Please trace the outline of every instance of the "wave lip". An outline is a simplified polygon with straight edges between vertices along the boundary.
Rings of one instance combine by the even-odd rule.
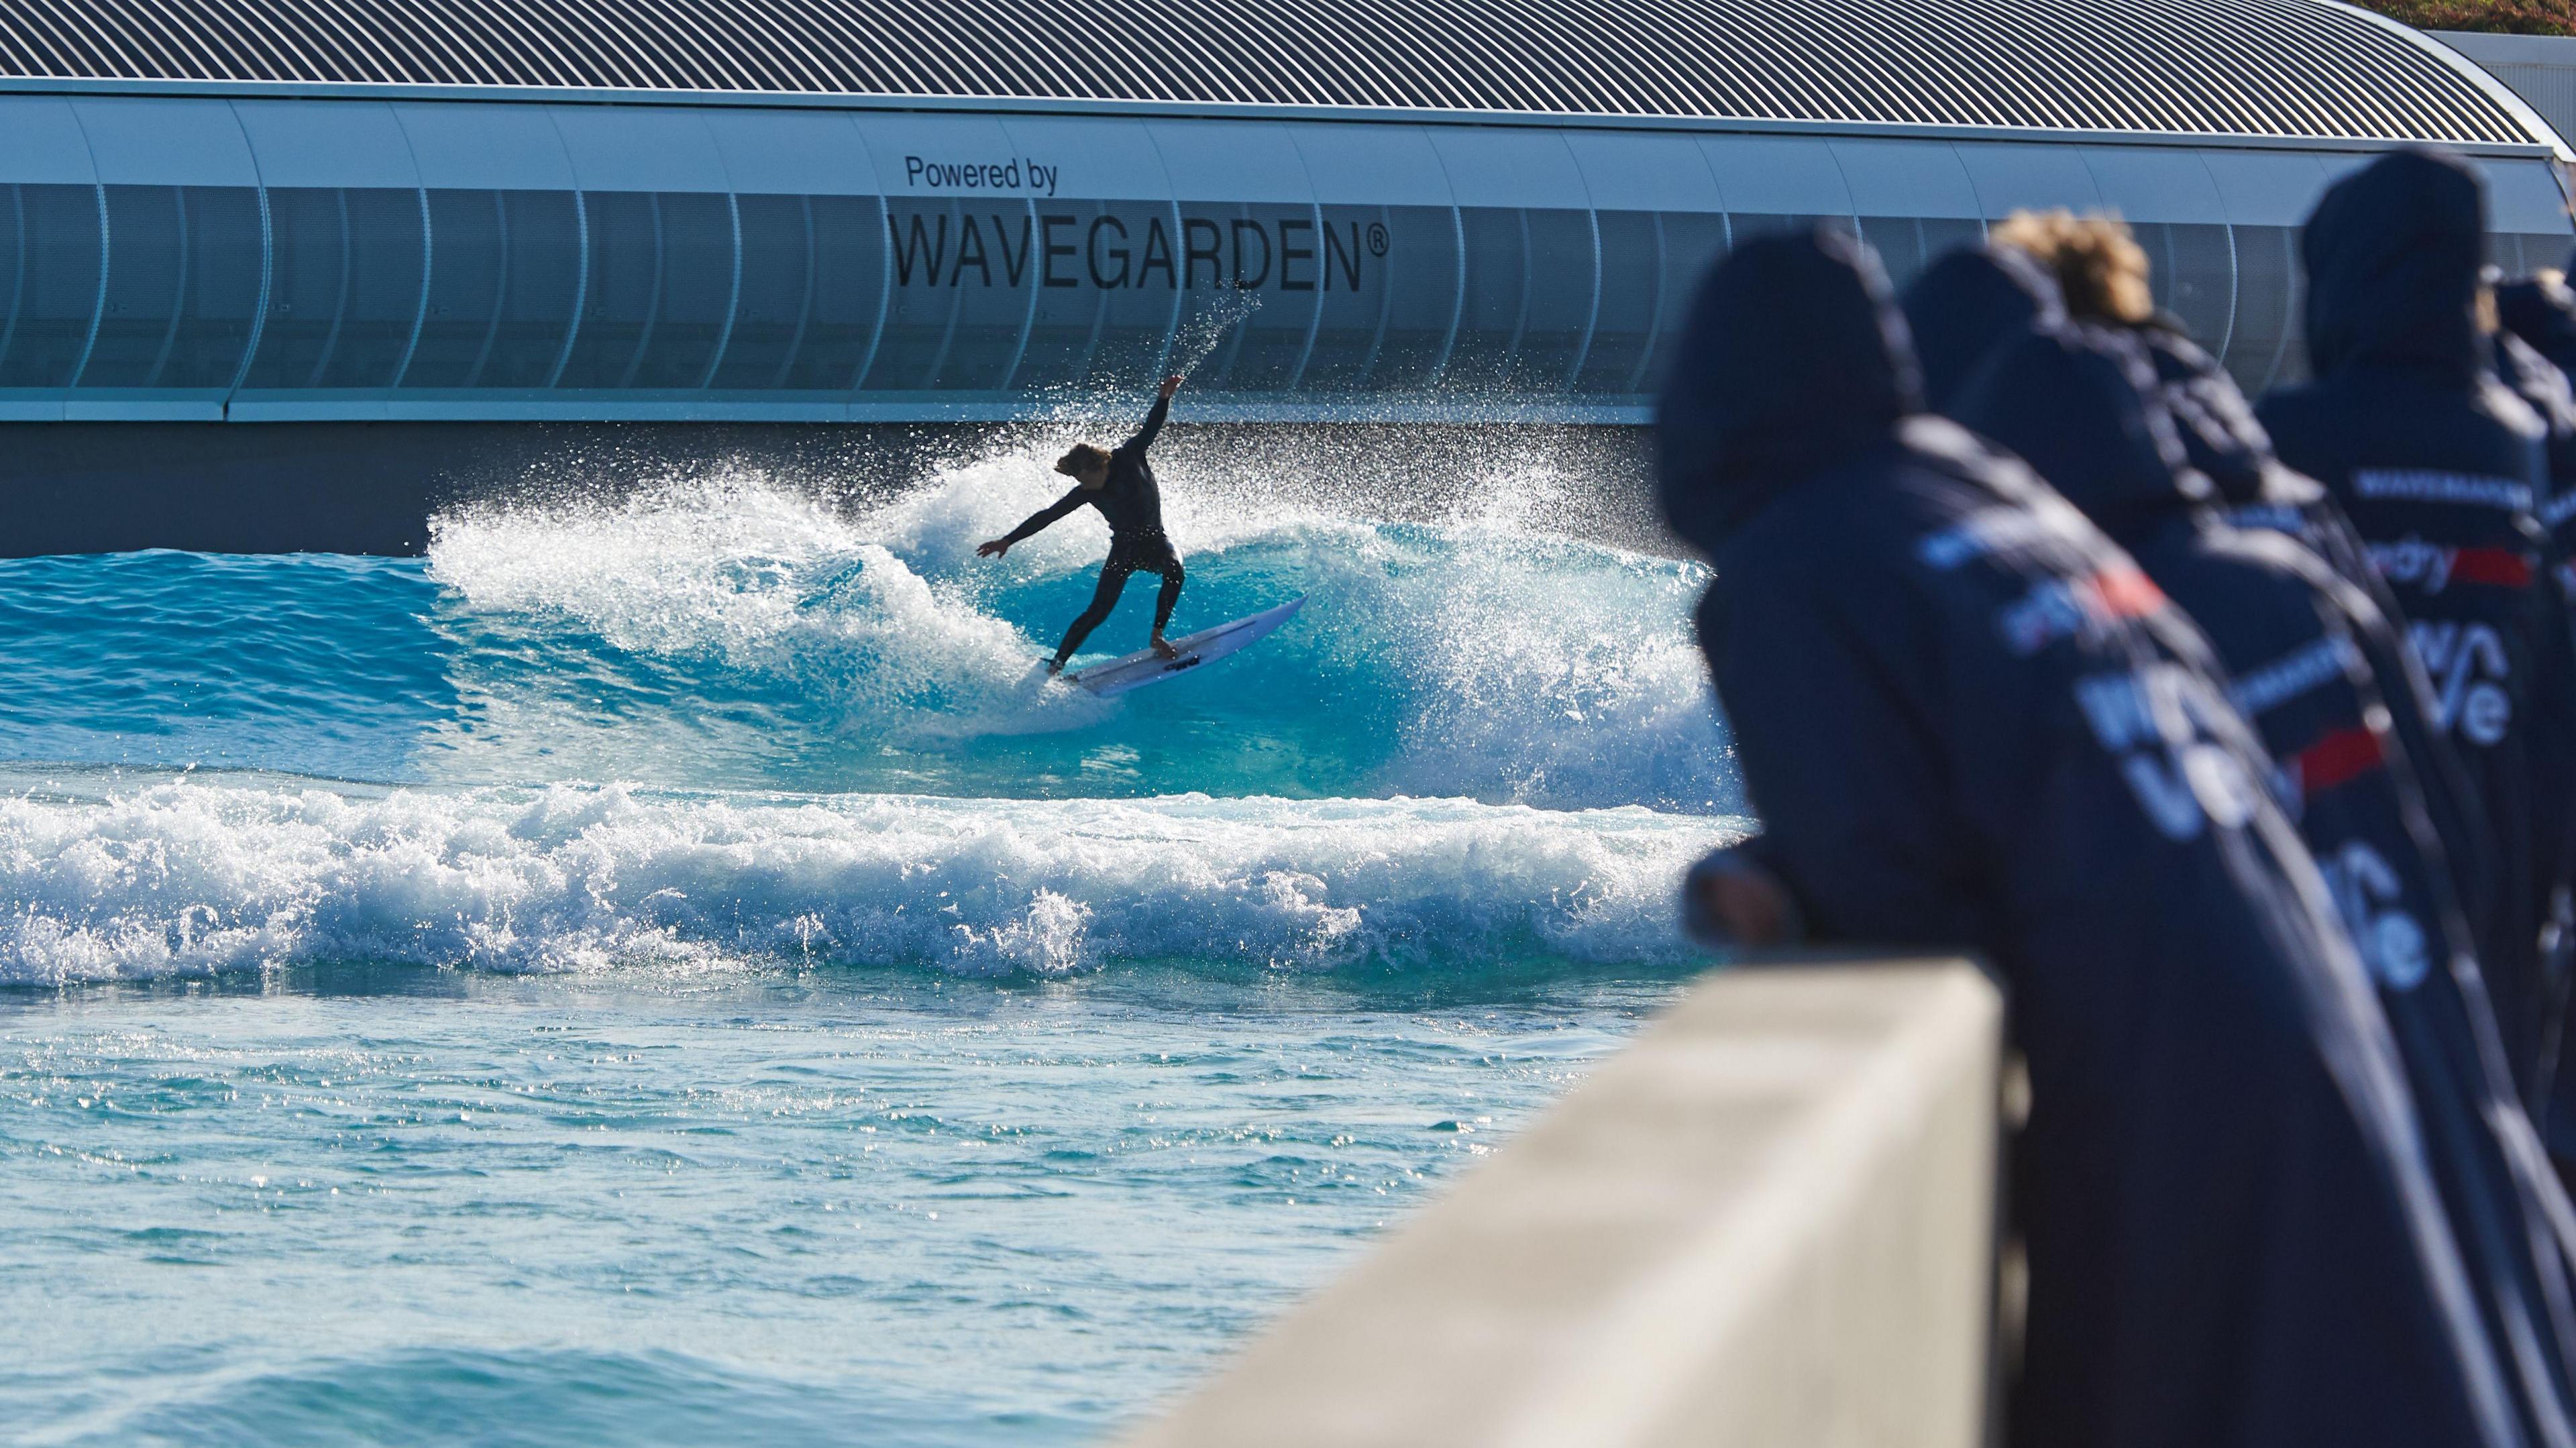
[[[911,966],[982,975],[1064,975],[1123,960],[1199,960],[1306,969],[1379,963],[1407,967],[1537,956],[1607,963],[1661,963],[1684,958],[1673,917],[1673,882],[1695,854],[1747,831],[1746,821],[1621,808],[1566,813],[1454,800],[992,800],[910,796],[656,795],[620,786],[391,791],[367,797],[314,787],[168,781],[98,799],[18,797],[0,801],[0,984],[45,984],[217,974],[348,959],[501,971],[596,971],[638,966],[719,969],[750,965]]]
[[[1174,466],[1166,493],[1191,575],[1173,631],[1181,634],[1308,596],[1296,623],[1207,674],[1111,703],[1044,683],[1033,666],[1090,598],[1103,543],[1097,519],[1081,513],[991,561],[974,557],[975,540],[1003,533],[1057,490],[1037,459],[996,455],[961,465],[859,517],[846,517],[763,479],[740,477],[647,489],[617,503],[467,508],[438,522],[428,569],[450,601],[442,611],[466,708],[421,761],[429,777],[462,783],[589,776],[715,787],[855,787],[1006,794],[1198,788],[1221,794],[1455,795],[1573,809],[1623,804],[1718,815],[1743,808],[1689,621],[1705,567],[1542,534],[1511,524],[1509,486],[1478,495],[1505,515],[1403,523],[1336,515]],[[1143,645],[1152,589],[1136,587],[1091,646],[1111,656]]]

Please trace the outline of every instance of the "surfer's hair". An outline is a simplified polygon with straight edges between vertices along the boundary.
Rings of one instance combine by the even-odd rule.
[[[2077,216],[2064,209],[2040,212],[2018,210],[1992,230],[1991,241],[2023,250],[2049,270],[2059,284],[2068,314],[2079,320],[2134,326],[2152,319],[2155,307],[2149,279],[2149,260],[2126,224],[2113,215]]]
[[[1064,475],[1079,478],[1084,472],[1107,467],[1110,461],[1110,453],[1088,442],[1076,444],[1059,459],[1055,466],[1057,472]]]

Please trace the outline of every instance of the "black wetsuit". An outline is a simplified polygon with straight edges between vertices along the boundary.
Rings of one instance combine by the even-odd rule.
[[[1111,543],[1092,602],[1068,628],[1055,657],[1059,665],[1070,658],[1085,638],[1111,614],[1132,572],[1151,571],[1162,577],[1154,621],[1155,636],[1165,630],[1184,583],[1184,569],[1163,528],[1158,485],[1145,454],[1168,416],[1169,398],[1158,398],[1136,434],[1110,454],[1106,484],[1096,490],[1078,484],[1056,502],[1034,514],[1005,537],[1013,545],[1088,504],[1097,508],[1111,527]]]

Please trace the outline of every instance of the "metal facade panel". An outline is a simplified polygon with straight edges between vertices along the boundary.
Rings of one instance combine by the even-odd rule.
[[[2081,156],[2070,149],[2019,144],[1961,143],[1956,150],[1988,218],[2000,218],[2015,210],[2065,208],[2081,211],[2097,209],[2104,205],[2099,188]]]
[[[819,111],[705,107],[700,113],[735,193],[777,195],[878,195],[874,164],[850,116]]]
[[[1943,142],[1835,139],[1829,146],[1852,192],[1857,212],[1867,216],[1980,219],[1979,197],[1953,147]]]
[[[280,187],[418,187],[420,176],[405,135],[390,106],[379,102],[246,100],[233,102],[233,109],[254,153],[263,183]]]
[[[1031,185],[1032,195],[1111,200],[1164,200],[1173,193],[1163,160],[1146,126],[1138,121],[1092,117],[1006,116],[999,123],[1021,159],[1045,170],[1045,185]]]
[[[397,103],[394,107],[426,187],[514,190],[574,190],[577,184],[559,133],[544,108],[524,105]]]
[[[1184,198],[1221,198],[1240,202],[1305,203],[1313,201],[1311,182],[1303,160],[1284,124],[1264,122],[1154,122],[1147,127],[1170,177],[1175,195]]]
[[[2315,157],[2297,154],[2208,151],[2202,156],[2226,207],[2229,222],[2240,225],[2295,226],[2303,224],[2330,180],[2328,170]]]
[[[1704,152],[1690,137],[1644,132],[1568,131],[1563,135],[1578,164],[1594,206],[1607,210],[1723,212],[1724,203]]]
[[[1581,173],[1563,138],[1554,131],[1512,128],[1442,128],[1429,133],[1459,205],[1509,207],[1580,207],[1589,203]]]
[[[1421,127],[1294,125],[1289,132],[1312,179],[1317,200],[1326,204],[1448,206],[1455,196],[1439,155]]]
[[[2224,201],[2198,152],[2151,147],[2099,146],[2082,148],[2080,154],[2099,190],[2103,207],[2133,221],[2222,224],[2228,220]]]
[[[247,142],[228,101],[146,97],[79,98],[70,102],[103,182],[148,185],[253,186],[259,181]]]
[[[2569,234],[2570,224],[2565,197],[2545,162],[2486,161],[2479,163],[2488,185],[2489,230],[2501,232]]]
[[[725,192],[731,177],[699,112],[689,107],[548,107],[579,189],[605,191],[672,191]]]
[[[1754,136],[1706,136],[1699,142],[1728,210],[1735,213],[1823,215],[1854,215],[1852,197],[1828,142],[1817,138]]]
[[[814,97],[1477,113],[2000,127],[2254,137],[2544,144],[2508,90],[2415,31],[2327,0],[2072,0],[2037,11],[2014,0],[1700,0],[1305,0],[1294,7],[1217,7],[1204,0],[1128,0],[1113,12],[1069,11],[1056,0],[934,0],[898,7],[857,0],[773,0],[715,7],[678,0],[375,0],[356,6],[301,0],[8,0],[0,5],[0,74],[37,80],[777,94]]]
[[[1031,180],[1012,138],[995,117],[914,113],[858,116],[853,118],[885,195],[975,201],[1001,196],[1025,199],[1032,193]]]
[[[89,145],[69,103],[56,97],[0,97],[0,132],[10,143],[0,147],[0,182],[90,185],[97,179]]]

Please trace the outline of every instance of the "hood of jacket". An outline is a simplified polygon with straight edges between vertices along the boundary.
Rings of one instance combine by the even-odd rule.
[[[2568,374],[2576,374],[2576,291],[2560,276],[2531,276],[2520,281],[2507,281],[2496,290],[2496,322]]]
[[[2483,364],[2477,310],[2486,205],[2483,180],[2465,162],[2430,150],[2410,149],[2391,152],[2329,187],[2301,232],[2301,251],[2307,275],[2306,334],[2312,369],[2322,379],[2354,365],[2425,369],[2467,383]]]
[[[1657,406],[1658,498],[1675,534],[1710,553],[1775,497],[1824,471],[1886,443],[1899,419],[1920,408],[1912,350],[1876,259],[1859,241],[1822,228],[1813,234],[1764,237],[1741,246],[1709,274],[1695,301]]]
[[[2559,369],[2576,376],[2576,293],[2561,276],[2549,275],[2507,283],[2496,289],[2498,321],[2505,330],[2517,336]]]
[[[2013,247],[1966,247],[1949,252],[1933,263],[1903,292],[1902,306],[1921,368],[1926,403],[1943,412],[1981,363],[2007,340],[2035,328],[2064,320],[2063,300],[2055,280],[2033,258]]]
[[[2159,382],[2159,395],[2178,433],[2189,465],[2210,479],[2220,497],[2233,506],[2265,500],[2272,490],[2268,476],[2279,468],[2270,439],[2238,385],[2216,359],[2180,333],[2152,325],[2136,333]]]
[[[2576,430],[2576,393],[2565,374],[2524,338],[2508,328],[2489,335],[2491,369],[2504,386],[2524,401],[2549,429],[2553,437],[2565,437]]]
[[[2135,337],[2084,325],[2062,325],[2009,342],[1981,368],[1950,411],[1958,421],[2020,457],[2116,540],[2215,499],[2210,481],[2188,466],[2180,439],[2159,397],[2155,371]]]

